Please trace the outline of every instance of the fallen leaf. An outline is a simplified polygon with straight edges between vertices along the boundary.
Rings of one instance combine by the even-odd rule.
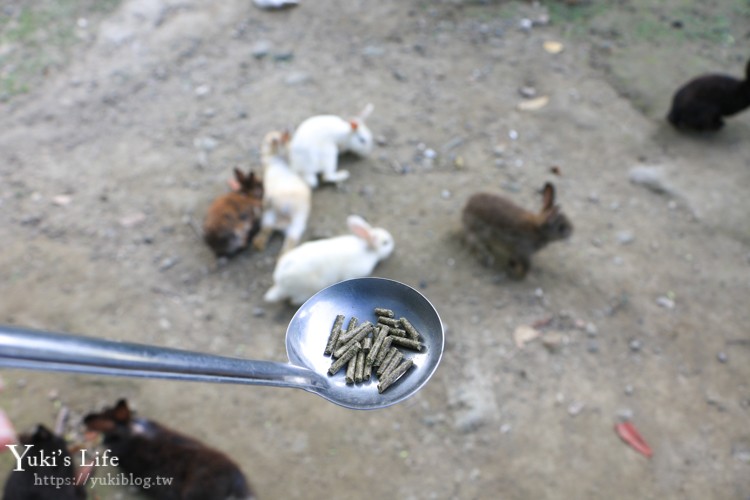
[[[513,336],[515,343],[518,348],[523,348],[525,344],[539,337],[540,333],[539,331],[532,327],[527,325],[520,325],[514,330]]]
[[[542,108],[548,104],[549,100],[548,96],[541,96],[539,97],[522,101],[517,105],[517,109],[524,111],[533,111],[538,110]]]
[[[544,50],[551,54],[557,54],[563,51],[564,47],[562,43],[555,41],[547,41],[543,43]]]
[[[631,422],[624,422],[616,424],[615,430],[620,438],[637,451],[645,456],[650,458],[653,454],[652,450],[639,433],[635,427]]]

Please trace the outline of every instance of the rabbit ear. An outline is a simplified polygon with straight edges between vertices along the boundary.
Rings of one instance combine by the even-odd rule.
[[[552,210],[554,206],[555,198],[555,189],[552,183],[546,182],[543,188],[543,202],[542,211],[544,212]]]
[[[358,118],[362,120],[365,120],[371,114],[374,109],[374,105],[372,103],[368,103],[360,113],[359,112]]]
[[[233,171],[234,171],[235,178],[240,185],[244,185],[246,181],[246,177],[242,171],[237,167],[234,167]]]
[[[129,408],[125,399],[120,399],[117,404],[113,410],[113,416],[115,421],[122,422],[126,422],[130,420],[131,413]]]
[[[358,129],[359,125],[359,123],[355,120],[350,120],[349,123],[351,127],[352,131],[356,131]]]
[[[373,246],[373,236],[372,227],[361,217],[357,215],[350,215],[347,219],[347,224],[350,230],[353,234],[367,242],[369,246]]]
[[[39,423],[33,437],[35,441],[48,441],[53,437],[53,433],[45,426]]]
[[[281,135],[281,139],[280,139],[282,144],[285,144],[289,142],[291,138],[291,135],[288,129],[286,129],[282,131]]]

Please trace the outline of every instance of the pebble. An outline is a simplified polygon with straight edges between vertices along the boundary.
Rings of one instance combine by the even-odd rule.
[[[569,415],[574,417],[581,413],[585,406],[585,403],[577,401],[575,401],[570,404],[567,409]]]
[[[451,198],[451,191],[450,191],[447,189],[443,189],[441,192],[441,198],[446,199],[446,200]]]
[[[664,177],[663,171],[660,167],[648,166],[639,166],[631,168],[629,172],[629,178],[632,183],[643,186],[656,193],[663,194],[670,194],[674,191],[668,184]]]
[[[265,316],[266,312],[266,310],[262,307],[255,307],[252,312],[253,317],[261,317]]]
[[[270,53],[272,46],[271,42],[267,40],[258,40],[253,46],[251,50],[252,55],[257,59],[261,59],[265,57]]]
[[[626,245],[630,244],[634,241],[635,237],[633,231],[629,230],[623,230],[616,233],[616,238],[619,244]]]
[[[595,354],[599,352],[599,345],[597,341],[592,339],[587,342],[587,351],[590,353]]]
[[[675,306],[675,301],[666,296],[661,296],[656,299],[657,304],[662,307],[666,309],[673,309]]]
[[[625,386],[624,391],[625,395],[627,395],[629,396],[633,394],[634,390],[633,386],[629,384]]]
[[[642,343],[640,340],[634,339],[630,341],[629,346],[631,350],[631,351],[636,352],[640,351],[642,347]]]
[[[196,87],[194,91],[194,92],[197,97],[203,97],[207,95],[211,92],[211,87],[207,85],[201,85],[197,87]]]
[[[299,85],[307,83],[312,80],[311,76],[307,73],[303,72],[295,72],[288,75],[285,79],[285,84],[291,86]]]
[[[535,88],[531,86],[524,86],[519,89],[519,93],[522,97],[527,98],[532,98],[536,96],[537,92]]]
[[[634,413],[632,409],[628,408],[623,408],[618,410],[616,414],[618,419],[619,420],[625,422],[625,421],[629,421],[633,419]]]
[[[511,425],[506,423],[501,425],[500,430],[501,434],[505,434],[509,433],[512,429],[512,427]]]
[[[516,130],[512,129],[511,129],[508,134],[508,137],[512,140],[516,140],[519,138],[519,134]]]
[[[727,363],[728,361],[728,357],[726,353],[724,352],[720,352],[717,354],[717,358],[719,362],[723,363]]]
[[[595,324],[591,323],[593,322],[588,322],[585,326],[585,330],[588,336],[590,337],[594,337],[598,335],[598,329]]]

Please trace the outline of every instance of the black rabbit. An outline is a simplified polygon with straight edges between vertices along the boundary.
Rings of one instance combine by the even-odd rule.
[[[17,456],[21,456],[20,462],[23,470],[13,470],[9,476],[4,489],[3,500],[81,500],[87,498],[84,484],[77,485],[76,469],[66,443],[64,439],[56,435],[44,426],[40,424],[32,435],[20,435],[20,446],[16,447]],[[19,465],[14,459],[14,469]],[[46,460],[42,461],[45,456]]]
[[[111,451],[111,456],[118,458],[118,466],[126,473],[138,479],[145,494],[160,500],[249,500],[255,498],[243,474],[237,465],[223,453],[211,448],[197,440],[174,431],[156,422],[141,418],[134,418],[125,400],[121,399],[113,408],[106,408],[100,413],[89,414],[84,419],[84,423],[89,430],[103,432],[103,445]],[[168,485],[157,483],[165,478],[172,482]]]
[[[690,81],[678,90],[674,95],[671,109],[667,117],[668,121],[678,129],[690,129],[698,131],[715,131],[721,129],[724,125],[723,117],[733,115],[742,111],[750,106],[750,59],[746,66],[744,80],[721,74],[711,74],[700,76]]]

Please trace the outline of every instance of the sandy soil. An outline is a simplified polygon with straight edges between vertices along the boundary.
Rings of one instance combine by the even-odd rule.
[[[548,9],[527,4],[332,1],[312,2],[281,12],[263,12],[247,1],[126,0],[117,11],[85,26],[88,34],[70,61],[33,88],[0,104],[0,322],[259,359],[285,361],[284,333],[294,308],[263,303],[280,242],[277,238],[263,253],[248,251],[220,267],[195,232],[211,199],[223,191],[233,165],[256,166],[261,135],[318,113],[351,114],[370,101],[376,108],[369,122],[380,143],[369,159],[343,159],[352,176],[342,187],[325,186],[315,192],[307,239],[344,233],[346,214],[357,213],[394,233],[397,251],[374,272],[417,287],[437,306],[446,327],[446,352],[434,379],[411,400],[384,410],[354,413],[303,391],[6,371],[0,404],[20,430],[52,421],[60,403],[80,415],[126,396],[141,414],[200,437],[238,460],[261,499],[384,498],[433,499],[626,498],[750,498],[750,225],[747,220],[750,177],[750,113],[731,119],[723,132],[705,137],[677,134],[663,122],[672,91],[700,68],[741,75],[746,32],[734,32],[736,45],[705,36],[638,39],[639,27],[616,24],[634,5],[622,1],[588,25],[579,18],[521,29],[524,19],[543,21]],[[481,188],[499,191],[531,209],[539,204],[538,190],[547,179],[556,183],[560,203],[576,227],[572,237],[537,254],[527,279],[515,283],[481,266],[460,240],[460,211],[466,199]],[[625,445],[612,430],[615,422],[630,418],[655,451],[650,460]],[[669,192],[660,194],[628,180],[635,166],[658,167]],[[518,350],[512,336],[516,327],[546,320],[541,337]],[[538,111],[518,111],[523,86],[550,100]],[[669,33],[672,12],[653,8],[637,12]],[[98,498],[138,498],[132,490],[97,489]],[[545,41],[562,41],[565,50],[553,55],[543,48]],[[734,3],[701,7],[731,13]]]

